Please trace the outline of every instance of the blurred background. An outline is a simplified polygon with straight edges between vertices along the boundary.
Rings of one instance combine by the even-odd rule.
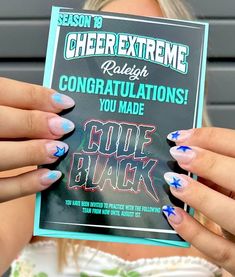
[[[72,5],[80,8],[85,0],[1,0],[0,9],[0,76],[3,76],[33,83],[42,84],[48,33],[50,12],[52,5],[62,5],[60,6]],[[213,125],[223,127],[235,128],[235,122],[234,118],[235,112],[235,93],[234,89],[235,85],[235,0],[186,0],[192,7],[197,18],[204,20],[210,23],[209,47],[208,58],[207,77],[209,94],[208,101],[208,109]]]

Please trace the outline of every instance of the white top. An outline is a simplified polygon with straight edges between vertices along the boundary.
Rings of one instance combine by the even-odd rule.
[[[147,259],[139,259],[135,261],[127,261],[116,256],[85,246],[78,256],[78,270],[76,265],[73,260],[71,253],[68,254],[69,260],[69,264],[64,268],[63,273],[57,273],[57,250],[56,243],[52,241],[44,241],[28,245],[17,259],[13,263],[10,277],[71,277],[75,276],[86,277],[110,276],[123,277],[140,277],[144,276],[165,277],[217,277],[222,276],[221,270],[216,266],[203,259],[195,257],[174,257]]]

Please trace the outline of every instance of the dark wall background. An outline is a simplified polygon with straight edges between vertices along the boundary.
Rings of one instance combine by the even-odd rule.
[[[213,124],[220,127],[235,128],[235,122],[234,118],[235,112],[235,39],[235,0],[188,0],[195,12],[198,18],[210,22],[208,65],[207,77],[209,94],[208,101],[208,110]]]
[[[61,5],[72,4],[81,7],[84,0],[39,0],[1,0],[0,9],[0,75],[20,80],[41,84],[42,82],[48,32],[50,11],[52,5]],[[213,124],[217,126],[235,128],[235,122],[233,119],[235,112],[235,93],[234,89],[235,85],[235,0],[187,0],[194,10],[197,17],[210,23],[210,35],[208,59],[208,71],[207,76],[209,93],[208,104],[208,108]]]

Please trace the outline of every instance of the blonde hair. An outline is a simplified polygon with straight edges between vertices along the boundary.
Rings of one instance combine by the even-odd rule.
[[[159,5],[162,11],[163,15],[167,18],[178,19],[193,20],[194,18],[188,6],[183,1],[179,0],[155,0]],[[59,239],[58,242],[58,251],[59,269],[61,270],[67,263],[66,257],[66,253],[72,251],[72,255],[76,264],[78,258],[79,252],[86,243],[86,241],[79,242],[80,248],[77,244],[77,240]],[[116,0],[86,0],[85,5],[84,3],[83,9],[100,11],[105,5]],[[203,126],[211,126],[210,121],[207,113],[206,106],[204,106],[203,119]],[[199,221],[205,224],[207,223],[207,219],[201,214],[197,212],[196,216]]]
[[[160,6],[161,9],[164,16],[164,17],[178,19],[184,19],[189,20],[193,18],[191,13],[185,3],[180,0],[156,0],[156,1]],[[116,1],[114,0],[87,0],[84,5],[84,9],[95,10],[100,10],[106,5],[111,2]]]

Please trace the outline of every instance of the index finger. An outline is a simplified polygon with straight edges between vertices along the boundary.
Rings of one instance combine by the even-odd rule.
[[[165,209],[170,206],[165,206],[167,207],[163,207],[163,211],[167,218],[169,222],[178,234],[184,239],[189,242],[211,259],[216,264],[220,265],[231,273],[235,275],[234,259],[235,261],[235,247],[233,243],[214,233],[210,231],[180,208],[172,207]],[[168,213],[169,210],[172,213]]]
[[[195,146],[215,152],[226,156],[235,157],[235,130],[221,128],[209,127],[205,127],[203,128],[184,130],[175,131],[171,133],[167,136],[168,139],[175,142],[178,145]]]
[[[75,104],[73,99],[65,95],[58,93],[51,89],[45,88],[41,86],[13,80],[5,78],[0,78],[0,105],[3,105],[21,109],[30,110],[38,110],[57,113],[64,109],[72,107]]]

